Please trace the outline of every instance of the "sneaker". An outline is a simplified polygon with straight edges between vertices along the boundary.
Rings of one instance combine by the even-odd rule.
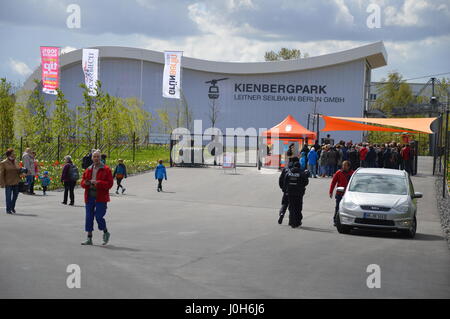
[[[117,189],[115,193],[118,194],[119,194],[119,191]]]
[[[68,205],[73,206],[74,206],[74,202],[72,202]]]
[[[93,245],[92,238],[88,237],[86,241],[80,244],[83,245]]]
[[[67,202],[61,202],[61,204],[67,205]]]
[[[12,209],[11,212],[15,214],[16,214],[16,210],[14,209]]]
[[[281,226],[284,216],[285,215],[280,215],[278,220],[278,224],[280,224]]]
[[[110,233],[109,232],[105,232],[103,235],[103,245],[106,245],[108,242],[110,237]]]
[[[10,211],[5,212],[8,214],[14,214]]]
[[[160,192],[160,190],[161,189],[157,188],[157,192]]]
[[[124,187],[122,190],[122,193],[123,195],[126,190]]]

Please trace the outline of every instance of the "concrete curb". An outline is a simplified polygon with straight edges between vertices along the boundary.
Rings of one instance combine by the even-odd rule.
[[[435,182],[436,196],[437,204],[441,220],[442,229],[443,229],[444,236],[447,240],[448,246],[450,250],[450,194],[447,186],[447,194],[446,198],[442,198],[442,182],[443,184],[442,178],[436,178]]]

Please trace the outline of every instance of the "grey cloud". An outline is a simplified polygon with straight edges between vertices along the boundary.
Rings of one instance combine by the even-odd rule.
[[[197,27],[189,18],[187,12],[188,1],[167,0],[163,1],[139,0],[128,1],[122,0],[64,0],[60,1],[52,0],[36,1],[32,0],[18,1],[9,1],[1,0],[0,5],[0,22],[11,25],[22,26],[49,27],[59,29],[67,29],[66,23],[67,17],[71,14],[66,12],[67,6],[72,3],[78,4],[81,9],[81,28],[76,31],[82,34],[100,34],[104,33],[125,34],[142,34],[147,36],[168,37],[167,38],[199,34]]]

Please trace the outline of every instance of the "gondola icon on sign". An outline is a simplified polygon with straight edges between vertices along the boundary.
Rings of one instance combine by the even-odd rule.
[[[215,79],[208,81],[204,82],[206,83],[210,83],[211,85],[209,88],[208,93],[208,97],[211,99],[218,99],[219,97],[219,87],[216,85],[218,81],[226,80],[229,78],[223,78],[221,79]]]

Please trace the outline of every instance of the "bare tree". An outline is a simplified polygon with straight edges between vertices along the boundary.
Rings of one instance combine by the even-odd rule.
[[[210,103],[209,111],[208,116],[211,122],[211,127],[215,127],[215,125],[217,122],[220,111],[219,106],[216,99],[212,99]]]

